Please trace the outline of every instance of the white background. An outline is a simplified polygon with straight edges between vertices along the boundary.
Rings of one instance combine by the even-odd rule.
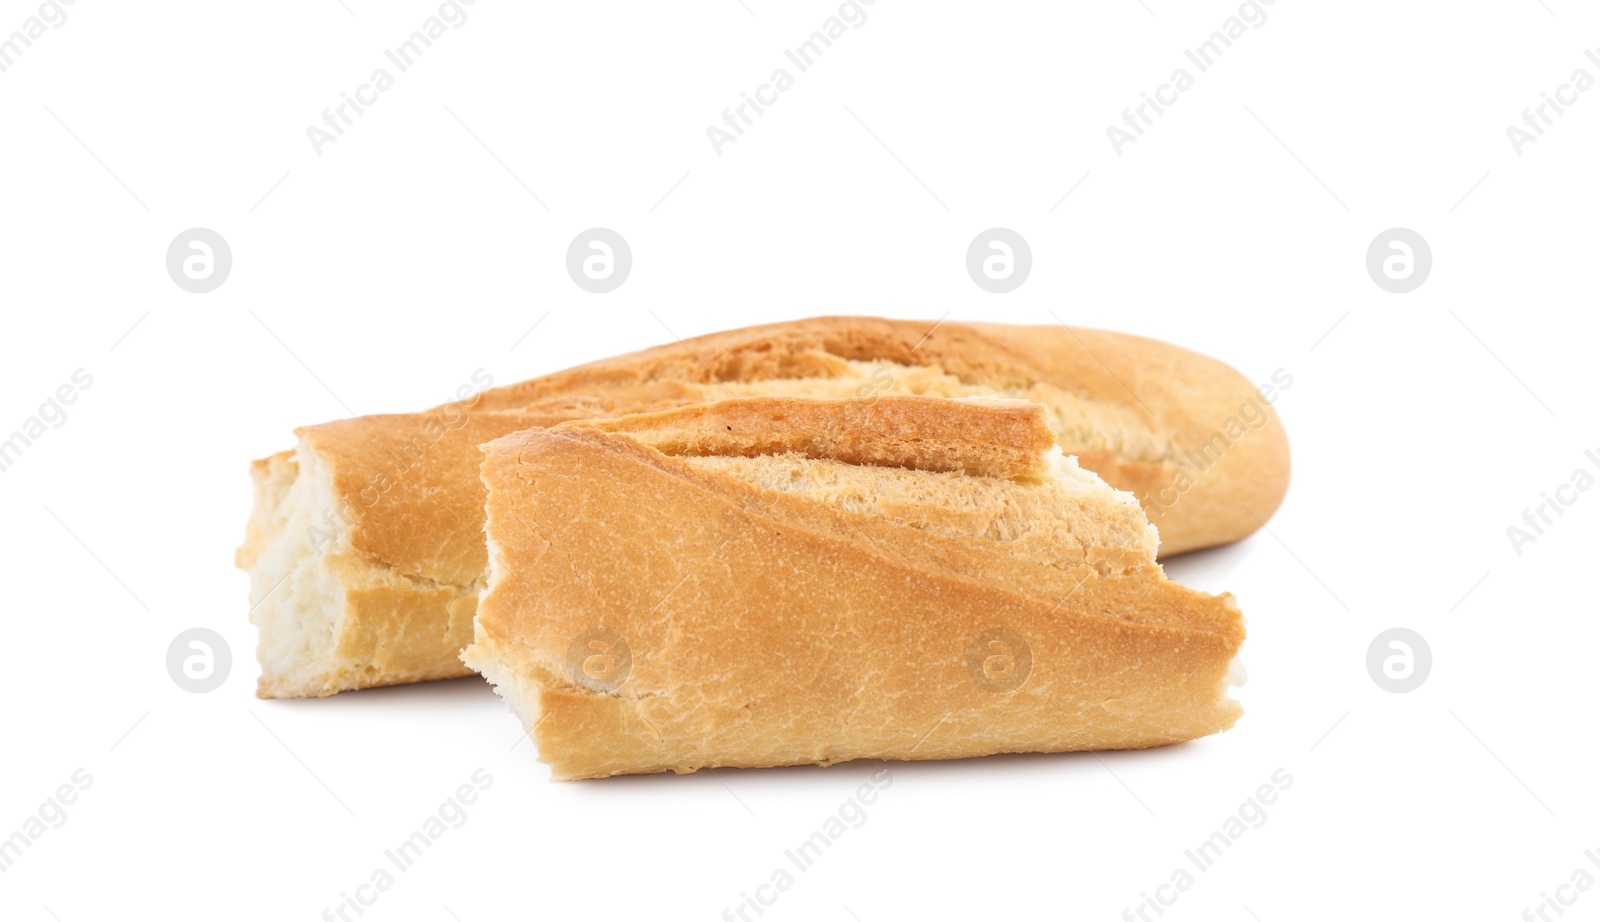
[[[1222,2],[930,4],[883,0],[719,157],[704,132],[836,9],[827,2],[521,4],[482,0],[319,158],[304,133],[438,7],[427,2],[300,0],[277,4],[79,2],[0,77],[1,434],[8,434],[79,367],[94,377],[68,415],[0,476],[5,581],[0,836],[11,835],[79,767],[94,784],[0,879],[0,915],[8,920],[319,919],[481,766],[494,785],[362,918],[477,922],[520,916],[716,919],[765,882],[875,768],[853,765],[552,784],[509,713],[479,679],[287,702],[257,701],[245,578],[230,563],[248,510],[247,461],[285,447],[296,424],[439,404],[481,367],[501,383],[725,327],[825,313],[1079,324],[1156,336],[1224,359],[1261,383],[1282,368],[1295,378],[1276,403],[1292,438],[1295,480],[1268,534],[1167,564],[1189,586],[1236,593],[1248,618],[1246,715],[1231,733],[1161,751],[892,765],[893,785],[764,919],[1122,918],[1280,767],[1294,784],[1161,919],[1519,919],[1600,849],[1594,766],[1594,559],[1600,491],[1590,490],[1519,556],[1505,531],[1600,449],[1594,404],[1597,90],[1587,92],[1519,157],[1505,131],[1600,49],[1600,15],[1573,0],[1467,4],[1281,1],[1119,158],[1105,134],[1238,7]],[[200,625],[222,632],[235,654],[232,677],[212,694],[186,694],[167,677],[164,652],[177,632]],[[990,226],[1012,227],[1032,243],[1033,275],[1013,294],[980,292],[963,269],[967,243]],[[581,292],[562,265],[568,242],[591,226],[613,227],[632,243],[633,275],[610,295]],[[1395,225],[1416,229],[1433,247],[1433,275],[1413,294],[1384,293],[1364,271],[1368,242]],[[1431,643],[1435,669],[1419,691],[1390,695],[1367,676],[1367,644],[1392,625],[1416,629]],[[182,292],[163,268],[168,242],[199,225],[231,242],[233,274],[212,294]],[[3,0],[0,34],[20,26],[37,4]],[[1581,919],[1600,911],[1600,890],[1570,891]]]

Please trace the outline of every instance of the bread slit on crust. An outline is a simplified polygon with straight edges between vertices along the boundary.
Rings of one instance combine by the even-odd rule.
[[[468,675],[458,653],[472,638],[471,621],[487,568],[479,444],[531,427],[660,411],[741,396],[874,399],[896,395],[1020,399],[1043,405],[1048,432],[1065,451],[1116,488],[1134,493],[1162,534],[1162,552],[1172,554],[1240,539],[1273,514],[1288,487],[1288,441],[1270,405],[1243,376],[1221,362],[1168,344],[1117,333],[1060,326],[1027,327],[835,317],[786,322],[708,335],[506,386],[422,413],[362,417],[301,428],[295,448],[254,463],[255,505],[236,563],[251,574],[250,616],[259,629],[260,697],[324,696],[346,690]],[[773,446],[751,443],[728,452],[763,453]],[[914,453],[900,460],[910,465],[928,460]]]
[[[943,759],[1003,753],[1144,748],[1193,739],[1232,727],[1242,710],[1228,695],[1245,627],[1231,596],[1195,592],[1167,580],[1156,560],[1158,535],[1131,494],[1115,490],[1055,446],[1045,406],[1020,401],[888,396],[844,399],[738,398],[700,406],[519,432],[483,445],[490,566],[465,663],[484,674],[515,711],[558,780],[705,768],[827,764],[856,759]]]

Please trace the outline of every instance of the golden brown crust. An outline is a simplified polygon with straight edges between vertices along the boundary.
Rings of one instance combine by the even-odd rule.
[[[1169,555],[1241,540],[1276,512],[1287,490],[1290,469],[1287,437],[1274,411],[1249,380],[1223,362],[1167,343],[1122,333],[1065,326],[909,321],[862,317],[823,317],[723,331],[487,391],[482,397],[483,409],[529,406],[575,392],[597,393],[677,381],[700,387],[699,401],[732,397],[726,386],[763,379],[829,378],[844,375],[848,362],[883,362],[939,370],[964,383],[1046,403],[1076,401],[1089,406],[1083,413],[1059,412],[1052,424],[1061,447],[1118,488],[1134,493],[1162,533],[1162,553]]]
[[[366,416],[297,429],[305,450],[317,453],[331,474],[333,491],[343,504],[336,514],[347,521],[353,548],[404,575],[460,586],[472,585],[483,573],[481,486],[477,481],[476,445],[520,429],[551,425],[573,417],[534,413],[474,413],[462,408],[458,415],[440,413]]]
[[[1079,380],[1100,398],[1138,406],[1172,446],[1158,463],[1111,456],[1091,448],[1079,452],[1062,439],[1063,450],[1078,454],[1084,466],[1101,474],[1114,487],[1134,493],[1161,533],[1164,556],[1229,543],[1253,534],[1277,511],[1287,491],[1290,471],[1288,437],[1271,405],[1248,379],[1225,363],[1174,345],[1120,333],[1060,326],[1022,327],[999,324],[973,324],[989,340],[1005,348],[1048,381]]]
[[[857,758],[948,758],[1004,752],[1147,747],[1226,730],[1239,715],[1224,689],[1244,628],[1232,599],[1193,592],[1164,580],[1138,510],[1092,478],[1004,485],[1019,497],[1045,491],[1079,551],[1043,562],[1014,543],[915,527],[888,496],[846,510],[807,494],[764,490],[697,457],[671,457],[651,446],[645,432],[703,425],[708,438],[740,408],[716,406],[606,424],[579,423],[517,433],[484,446],[493,576],[479,607],[475,644],[465,654],[516,706],[558,779],[715,767],[837,762]],[[930,453],[926,466],[904,476],[859,465],[862,461],[899,459],[896,443],[814,423],[833,406],[795,407],[767,428],[797,427],[810,452],[768,456],[763,463],[795,474],[805,457],[829,459],[856,478],[865,496],[886,478],[921,477],[929,506],[959,505],[973,473],[949,473],[987,455],[989,470],[1005,470],[1006,446],[977,439]],[[973,414],[1006,414],[1005,408],[889,396],[874,408],[926,426],[932,442],[969,428]],[[619,686],[604,671],[624,656],[629,670]],[[600,673],[587,670],[593,656],[606,657]],[[837,451],[827,431],[843,433]]]
[[[1048,405],[1049,426],[1064,449],[1116,487],[1135,493],[1160,532],[1163,555],[1242,539],[1275,511],[1288,484],[1288,444],[1277,418],[1244,377],[1220,362],[1167,344],[1128,335],[1058,326],[1022,327],[835,317],[775,324],[703,336],[487,391],[473,400],[420,413],[356,418],[299,429],[300,448],[256,463],[257,501],[238,564],[253,572],[252,606],[262,601],[293,561],[257,566],[268,546],[295,542],[279,505],[295,481],[302,454],[314,456],[328,483],[313,523],[348,540],[348,550],[326,576],[344,591],[321,593],[338,650],[352,653],[313,682],[262,679],[261,695],[304,695],[467,674],[455,656],[462,641],[454,600],[477,593],[485,567],[479,443],[529,427],[668,409],[741,394],[840,396],[904,393],[1022,398]],[[346,637],[408,637],[376,662]],[[379,600],[353,591],[370,585],[390,590]],[[1259,407],[1245,427],[1237,424],[1245,406]]]

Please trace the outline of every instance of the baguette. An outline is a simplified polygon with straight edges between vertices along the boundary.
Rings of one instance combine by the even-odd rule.
[[[464,658],[509,702],[558,780],[704,768],[828,764],[855,759],[944,759],[1001,753],[1144,748],[1192,739],[1230,728],[1242,710],[1227,694],[1245,629],[1231,596],[1202,594],[1169,582],[1156,562],[1157,535],[1135,500],[1060,453],[1041,404],[895,396],[865,399],[742,398],[689,408],[519,432],[484,445],[490,574]]]
[[[896,394],[1027,399],[1046,407],[1047,425],[1062,448],[1113,486],[1136,494],[1161,534],[1162,553],[1170,554],[1239,540],[1272,515],[1288,487],[1288,442],[1273,410],[1242,375],[1218,361],[1165,343],[1122,334],[1065,327],[913,322],[862,318],[818,318],[713,334],[510,385],[423,413],[362,417],[298,429],[296,447],[252,464],[256,501],[236,563],[251,574],[251,618],[260,631],[261,697],[325,696],[345,690],[467,675],[458,653],[472,638],[472,618],[487,566],[479,444],[529,427],[663,410],[739,395],[872,399]],[[1205,458],[1203,472],[1191,463],[1197,452]]]

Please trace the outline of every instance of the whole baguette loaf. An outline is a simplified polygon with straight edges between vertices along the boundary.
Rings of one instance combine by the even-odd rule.
[[[479,443],[531,427],[659,410],[745,395],[870,398],[896,394],[1017,398],[1041,403],[1057,443],[1115,487],[1135,493],[1160,531],[1166,555],[1233,541],[1251,533],[1278,508],[1288,483],[1288,442],[1274,412],[1247,379],[1221,362],[1168,344],[1118,333],[1058,326],[1025,327],[840,317],[794,321],[708,335],[499,388],[422,413],[362,417],[298,429],[297,447],[254,463],[255,505],[236,563],[251,574],[252,620],[259,628],[260,697],[324,696],[345,690],[467,675],[457,654],[471,639],[471,624],[486,565]]]
[[[1227,694],[1245,629],[1231,597],[1198,593],[1168,581],[1155,561],[1157,537],[1138,504],[1056,449],[1044,406],[1018,401],[891,396],[877,399],[742,398],[689,408],[518,432],[484,445],[490,575],[464,660],[496,684],[560,780],[635,773],[839,762],[858,758],[940,759],[1013,752],[1143,748],[1196,738],[1230,728],[1241,709]]]

